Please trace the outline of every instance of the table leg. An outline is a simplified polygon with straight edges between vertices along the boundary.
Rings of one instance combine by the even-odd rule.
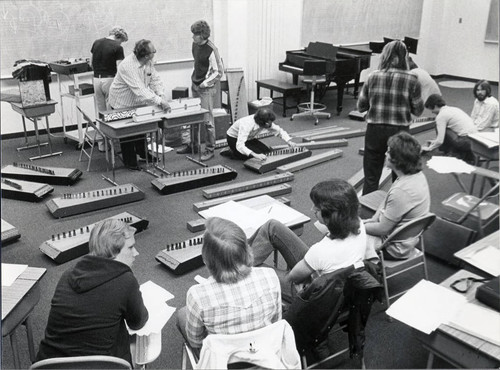
[[[62,154],[62,152],[52,153],[52,151],[50,139],[50,129],[48,125],[48,119],[46,115],[47,123],[47,128],[48,142],[44,143],[40,143],[40,136],[38,126],[38,117],[29,118],[34,124],[36,139],[38,150],[39,155],[38,156],[30,157],[29,160],[32,161],[38,159],[49,157]],[[50,149],[50,153],[43,155],[41,153],[41,146],[46,145],[48,144]]]
[[[198,159],[192,158],[194,157],[188,156],[186,157],[187,159],[204,167],[208,167],[209,166],[205,163],[201,161],[201,125],[204,124],[204,121],[197,123],[197,142],[199,150],[198,157]]]
[[[110,140],[111,152],[110,157],[111,163],[112,179],[104,175],[102,175],[102,178],[106,181],[116,186],[118,185],[115,181],[115,158],[114,145],[112,139]],[[109,169],[107,164],[107,172],[109,172]],[[106,148],[105,148],[106,150],[108,149]]]
[[[52,147],[50,130],[48,116],[45,116],[46,124],[47,135],[47,139],[49,147],[49,156],[51,156],[62,155],[62,151],[61,151],[54,153],[53,152]]]
[[[260,98],[260,85],[261,84],[257,83],[257,100],[261,99]]]
[[[286,117],[287,101],[287,95],[286,91],[284,92],[283,93],[283,117]]]
[[[25,146],[19,147],[15,149],[18,151],[23,151],[21,150],[31,149],[39,147],[37,144],[29,145],[25,120],[25,116],[21,116],[23,125],[25,141]],[[40,143],[40,146],[44,146],[48,144],[49,143]]]

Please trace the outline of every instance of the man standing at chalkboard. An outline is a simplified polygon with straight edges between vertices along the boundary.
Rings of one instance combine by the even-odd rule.
[[[214,157],[215,139],[215,128],[213,115],[214,101],[217,91],[215,84],[221,79],[223,71],[222,61],[217,48],[210,39],[210,27],[206,21],[201,20],[192,24],[191,29],[193,36],[192,53],[194,60],[194,69],[191,77],[192,81],[192,96],[201,98],[201,107],[209,111],[209,121],[205,123],[206,142],[205,144],[206,148],[201,157],[201,161],[206,161]],[[192,152],[190,127],[182,131],[182,142],[186,146],[176,152],[179,154],[187,154]],[[201,149],[195,147],[195,151]]]
[[[154,66],[153,61],[156,51],[155,47],[150,40],[141,39],[136,43],[132,54],[128,55],[118,66],[117,73],[110,87],[108,103],[111,109],[115,109],[135,107],[143,105],[158,105],[164,110],[170,110],[170,106],[164,94],[164,87],[160,77]],[[146,150],[143,135],[138,135],[120,142],[124,165],[131,170],[140,170],[137,164],[137,155],[143,159],[146,159]]]

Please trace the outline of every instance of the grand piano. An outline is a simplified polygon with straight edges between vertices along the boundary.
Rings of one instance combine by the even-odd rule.
[[[293,83],[298,85],[298,76],[303,74],[304,61],[309,60],[326,60],[326,83],[320,86],[319,98],[323,96],[331,82],[335,82],[337,86],[337,114],[339,115],[342,110],[342,106],[345,84],[353,79],[355,80],[354,89],[354,96],[357,97],[359,86],[360,72],[365,69],[370,67],[371,50],[364,50],[360,47],[339,47],[331,44],[320,42],[310,42],[306,49],[286,51],[286,61],[279,63],[279,70],[292,73],[293,77]]]

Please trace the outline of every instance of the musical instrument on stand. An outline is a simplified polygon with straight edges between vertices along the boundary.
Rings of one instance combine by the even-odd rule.
[[[172,173],[161,178],[157,178],[151,181],[152,185],[164,195],[171,194],[196,188],[223,182],[232,180],[237,177],[237,172],[228,166],[222,165],[217,165],[215,166],[192,170],[180,171]]]
[[[1,187],[1,194],[2,198],[14,199],[19,200],[35,202],[41,201],[44,197],[53,192],[54,188],[47,184],[45,184],[20,180],[13,180],[6,178],[2,178]]]
[[[326,43],[320,42],[310,42],[306,49],[296,50],[291,50],[286,52],[286,60],[279,64],[279,70],[292,73],[293,77],[293,82],[296,86],[298,82],[298,76],[304,74],[304,62],[307,60],[326,60],[326,82],[320,90],[320,98],[323,96],[331,82],[337,83],[337,114],[341,113],[345,85],[351,80],[355,79],[354,92],[354,96],[357,97],[359,85],[359,80],[361,71],[369,67],[372,52],[359,47],[352,46],[348,47],[341,47]]]
[[[2,246],[3,246],[20,238],[21,235],[17,228],[2,219],[1,220],[1,242]]]
[[[287,172],[283,172],[285,173],[275,174],[270,176],[237,183],[233,183],[210,188],[201,190],[204,198],[211,199],[229,195],[248,191],[282,183],[289,182],[294,180],[294,174]]]
[[[244,166],[256,172],[263,173],[271,171],[282,165],[283,165],[305,158],[310,157],[312,153],[308,149],[304,148],[296,147],[298,148],[291,148],[283,149],[266,153],[267,158],[263,161],[256,158],[250,158],[244,162]]]
[[[40,245],[39,249],[51,259],[60,264],[81,256],[89,252],[89,246],[88,244],[91,232],[96,223],[94,223],[79,228],[52,235],[51,239],[44,242]],[[123,212],[109,218],[121,220],[133,227],[137,229],[137,232],[142,231],[148,227],[149,221],[134,215],[128,212]]]
[[[197,268],[203,265],[202,253],[203,239],[203,235],[199,235],[182,242],[173,243],[166,246],[166,248],[161,251],[156,255],[155,259],[163,264],[172,272],[177,275],[179,275]]]
[[[333,159],[341,157],[343,154],[343,150],[334,149],[333,150],[316,155],[291,163],[281,166],[276,168],[277,172],[281,173],[285,172],[295,172],[315,165]]]
[[[15,162],[11,165],[8,165],[2,168],[1,175],[3,177],[21,180],[30,181],[54,185],[72,185],[83,175],[81,170],[73,168],[51,167],[46,166],[42,167],[27,163],[21,163]]]
[[[145,193],[133,184],[125,184],[108,188],[76,193],[66,193],[59,197],[50,199],[46,205],[52,215],[57,218],[66,217],[87,212],[129,203],[145,199]]]

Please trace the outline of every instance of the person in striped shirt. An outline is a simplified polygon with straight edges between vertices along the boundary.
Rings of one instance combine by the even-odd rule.
[[[154,45],[150,40],[141,39],[136,43],[132,54],[129,55],[119,64],[117,72],[109,91],[108,105],[113,109],[127,108],[145,105],[156,105],[167,111],[171,109],[164,92],[164,87],[160,77],[154,66],[153,60],[156,52]],[[144,159],[146,156],[146,151],[143,134],[135,137],[127,138],[125,142],[120,141],[121,148],[124,165],[131,170],[139,170],[137,163],[137,155]]]

